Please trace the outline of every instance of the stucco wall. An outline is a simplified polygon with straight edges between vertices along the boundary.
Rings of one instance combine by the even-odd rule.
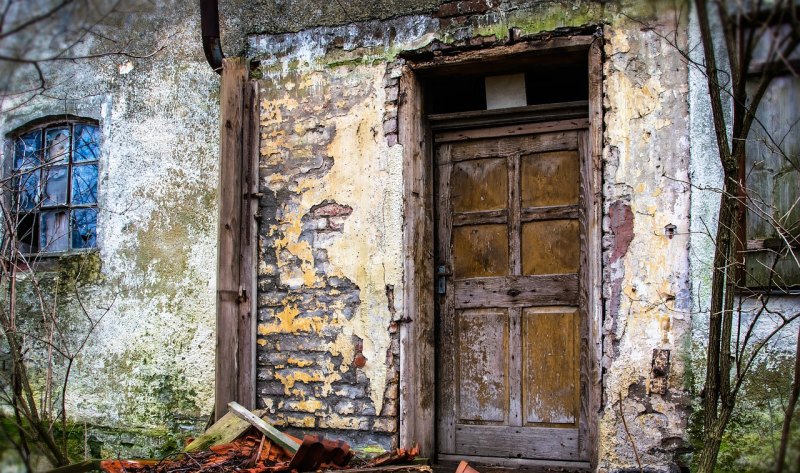
[[[98,250],[76,255],[48,258],[50,264],[37,266],[40,277],[47,266],[58,272],[81,267],[78,285],[82,301],[92,317],[98,318],[110,307],[76,360],[67,390],[67,410],[74,424],[86,429],[92,456],[151,456],[175,438],[201,430],[213,405],[215,328],[216,202],[218,163],[218,76],[206,65],[199,39],[199,18],[195,2],[133,2],[104,20],[98,31],[111,31],[128,52],[149,57],[139,59],[114,55],[98,59],[45,64],[45,74],[52,85],[46,93],[19,107],[6,100],[0,122],[3,134],[36,118],[68,114],[99,119],[101,130],[99,192]],[[70,347],[77,347],[87,331],[80,312],[62,284],[58,316],[66,323]],[[78,49],[77,55],[115,50],[90,36]],[[96,19],[91,16],[62,18],[80,25]],[[40,31],[36,41],[52,41]],[[100,15],[108,5],[102,4],[94,14]]]

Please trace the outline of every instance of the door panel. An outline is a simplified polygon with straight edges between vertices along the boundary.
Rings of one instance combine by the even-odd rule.
[[[508,403],[508,316],[506,310],[482,309],[467,311],[458,311],[458,348],[459,354],[458,419],[460,423],[485,423],[492,422],[503,423],[507,421]]]
[[[474,225],[457,227],[453,229],[453,261],[454,275],[456,279],[464,279],[478,277],[508,275],[508,237],[506,225],[488,224],[490,225]]]
[[[521,197],[522,207],[536,207],[577,204],[579,195],[579,159],[577,151],[555,151],[544,153],[530,154],[521,156]]]
[[[437,383],[437,418],[438,452],[447,455],[526,458],[540,460],[587,460],[581,432],[586,417],[581,408],[581,338],[580,276],[581,249],[580,170],[579,130],[471,140],[436,145],[437,192],[437,271],[440,277],[437,316],[439,335]]]
[[[577,219],[560,219],[556,220],[545,220],[530,222],[522,224],[521,246],[522,250],[522,273],[526,275],[560,274],[577,273],[579,268],[580,252],[579,224]]]
[[[523,409],[525,425],[539,424],[555,427],[562,425],[576,427],[579,413],[578,344],[578,320],[577,311],[561,308],[549,308],[542,310],[535,308],[528,308],[523,311],[522,331],[524,360],[523,377]]]

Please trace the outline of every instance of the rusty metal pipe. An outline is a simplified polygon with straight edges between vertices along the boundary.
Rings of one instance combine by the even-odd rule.
[[[222,67],[222,61],[225,57],[221,47],[218,0],[200,0],[201,27],[202,41],[204,51],[207,61],[213,70],[221,75]]]

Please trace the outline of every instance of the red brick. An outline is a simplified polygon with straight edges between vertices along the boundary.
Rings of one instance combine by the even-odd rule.
[[[353,208],[347,205],[342,205],[335,202],[323,202],[323,203],[313,206],[310,212],[312,216],[317,218],[321,217],[344,216],[349,216],[352,212]]]

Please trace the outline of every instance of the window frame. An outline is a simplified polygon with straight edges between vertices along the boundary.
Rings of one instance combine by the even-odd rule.
[[[787,295],[800,295],[800,283],[772,283],[768,285],[759,284],[760,281],[750,280],[754,277],[748,269],[748,258],[757,258],[765,253],[773,253],[778,260],[787,256],[778,254],[787,250],[786,243],[782,239],[773,237],[765,238],[752,238],[748,233],[750,222],[749,218],[750,205],[756,205],[751,202],[753,191],[763,194],[761,188],[750,190],[750,174],[752,170],[747,166],[751,159],[746,150],[745,161],[741,163],[745,185],[747,189],[746,201],[743,210],[743,224],[739,226],[738,237],[738,251],[741,263],[736,285],[738,294],[764,294]],[[800,57],[791,57],[782,62],[760,62],[755,60],[751,63],[745,79],[750,87],[750,81],[761,76],[766,67],[779,66],[774,79],[792,75],[792,68],[800,67]],[[758,123],[754,123],[748,136],[748,142],[752,135],[757,132]],[[793,251],[797,253],[800,248],[800,242],[794,241],[792,245]],[[800,123],[795,123],[794,127],[800,130]],[[772,27],[782,27],[783,23],[778,23]],[[766,104],[762,101],[759,105],[759,110]],[[767,88],[775,87],[775,80]],[[780,280],[784,278],[778,273]]]
[[[25,236],[15,235],[20,252],[24,255],[48,258],[97,251],[99,247],[97,227],[99,216],[99,197],[98,199],[101,153],[100,122],[96,119],[71,115],[45,117],[31,121],[7,133],[3,169],[7,189],[3,198],[8,209],[15,215],[14,220],[19,228],[23,218],[31,215],[35,220],[30,226],[33,235]],[[46,212],[66,212],[66,242],[63,247],[55,250],[48,250],[43,247],[44,230],[42,222]],[[73,184],[76,168],[95,166],[96,172],[93,191],[94,195],[94,203],[73,203]],[[94,209],[94,233],[92,246],[73,247],[74,226],[73,221],[74,211],[83,209]],[[75,132],[77,126],[88,125],[96,128],[94,142],[98,153],[92,160],[75,161],[77,136]],[[49,203],[45,205],[47,174],[49,169],[63,166],[66,170],[66,177],[64,202]],[[45,159],[48,131],[66,127],[69,131],[69,146],[65,157],[49,162]],[[20,208],[16,203],[21,191],[17,183],[17,178],[31,172],[38,173],[35,204],[30,208]],[[39,131],[39,137],[37,162],[33,165],[18,164],[17,145],[23,136]]]

